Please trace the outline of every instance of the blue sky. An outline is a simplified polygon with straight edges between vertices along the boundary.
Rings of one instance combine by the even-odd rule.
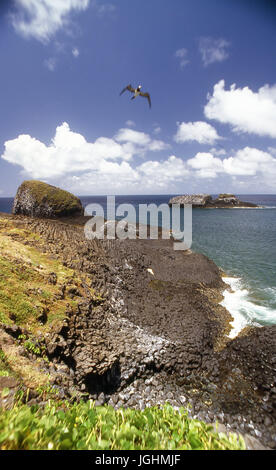
[[[25,179],[39,179],[79,194],[176,194],[196,192],[275,193],[276,169],[276,11],[271,1],[237,0],[142,0],[138,2],[123,0],[9,0],[0,3],[0,90],[1,96],[0,157],[0,195],[13,197],[19,184]],[[130,92],[118,95],[129,82],[134,86],[140,85],[151,94],[152,106],[150,110],[146,99],[139,97],[132,102]]]

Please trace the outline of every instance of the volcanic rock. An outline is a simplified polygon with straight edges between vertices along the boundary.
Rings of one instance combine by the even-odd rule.
[[[170,199],[169,204],[170,205],[175,204],[179,204],[182,206],[186,204],[192,204],[193,207],[205,207],[207,202],[212,200],[212,199],[211,195],[205,194],[197,194],[193,195],[187,195],[177,196]]]
[[[56,218],[70,216],[79,216],[83,214],[83,208],[80,200],[72,194],[56,187],[36,180],[32,180],[30,181],[24,181],[18,189],[14,202],[12,213],[18,215],[18,214],[42,218]]]
[[[240,200],[236,195],[223,193],[216,198],[214,200],[211,195],[203,194],[190,195],[176,196],[169,200],[169,205],[178,204],[183,207],[185,205],[191,205],[195,208],[232,208],[236,207],[245,208],[255,208],[259,206],[249,202],[244,202]]]

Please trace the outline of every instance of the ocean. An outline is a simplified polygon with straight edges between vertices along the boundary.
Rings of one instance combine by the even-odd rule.
[[[258,204],[264,207],[260,209],[193,209],[193,239],[192,250],[203,253],[213,260],[227,274],[225,280],[232,288],[232,292],[225,291],[222,304],[229,310],[235,320],[231,323],[233,327],[229,336],[233,337],[246,325],[258,326],[276,324],[276,195],[239,195],[241,200]],[[139,204],[158,204],[167,203],[173,195],[158,195],[142,196],[116,196],[116,207],[120,204],[132,204],[137,211]],[[95,203],[102,205],[106,214],[106,196],[82,196],[80,198],[84,206],[88,204]],[[0,198],[0,212],[11,212],[13,198]]]

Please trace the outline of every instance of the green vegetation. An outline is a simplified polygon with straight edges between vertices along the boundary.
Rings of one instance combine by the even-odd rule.
[[[71,405],[50,401],[43,410],[37,406],[17,405],[11,410],[2,412],[0,416],[0,450],[16,450],[61,450],[65,449],[92,450],[152,450],[156,449],[165,450],[231,450],[246,449],[243,439],[234,434],[226,435],[216,433],[211,426],[199,421],[189,419],[184,409],[176,410],[171,406],[147,408],[143,411],[128,409],[115,410],[109,406],[95,407],[94,402],[90,401]]]
[[[8,363],[7,357],[6,356],[3,350],[0,347],[0,377],[4,377],[9,376],[12,374],[12,371]]]
[[[47,330],[64,319],[69,305],[76,309],[77,302],[68,295],[66,291],[61,295],[62,287],[68,285],[77,287],[82,293],[82,281],[73,270],[64,266],[61,261],[41,252],[40,247],[43,243],[39,236],[28,230],[19,229],[13,226],[12,221],[0,219],[0,322],[22,326],[35,333],[37,329],[43,331]],[[53,272],[56,276],[57,282],[53,283],[48,280]],[[95,295],[92,288],[91,295]]]
[[[19,449],[81,449],[122,450],[133,449],[142,450],[161,449],[165,450],[182,449],[245,449],[244,441],[235,435],[226,436],[217,434],[210,425],[189,419],[186,411],[182,409],[178,411],[170,406],[148,408],[143,411],[128,409],[115,410],[110,406],[96,407],[93,401],[71,403],[58,401],[58,389],[52,385],[49,373],[39,366],[47,359],[44,348],[39,341],[39,338],[59,325],[66,316],[69,308],[77,309],[79,297],[88,295],[82,284],[90,285],[89,278],[67,267],[58,259],[43,252],[44,242],[39,236],[27,228],[18,228],[12,220],[0,218],[0,322],[12,325],[20,325],[24,334],[20,334],[17,341],[2,341],[0,351],[0,407],[0,446],[2,450]],[[46,406],[26,405],[31,392],[43,402],[48,401]],[[91,288],[89,294],[97,306],[104,300]],[[149,285],[153,289],[165,289],[166,283],[152,280]],[[18,385],[10,389],[6,386],[12,377]],[[80,293],[75,298],[70,293],[70,289],[76,290]],[[5,332],[0,330],[0,340],[5,337]],[[76,401],[80,398],[76,391]],[[18,351],[23,348],[23,354]]]
[[[52,294],[50,291],[51,287],[47,290],[41,288],[45,283],[45,276],[36,271],[34,265],[29,266],[20,261],[16,263],[14,258],[0,256],[0,321],[9,324],[15,323],[18,325],[27,325],[30,327],[36,324],[41,313],[47,306],[47,301],[51,300]],[[65,304],[64,306],[64,314],[65,312]]]
[[[24,181],[20,187],[20,190],[28,190],[33,197],[39,205],[46,202],[51,206],[56,214],[57,215],[62,214],[65,210],[67,214],[68,213],[72,213],[76,211],[82,211],[82,206],[80,200],[75,196],[69,192],[43,182],[34,180]]]

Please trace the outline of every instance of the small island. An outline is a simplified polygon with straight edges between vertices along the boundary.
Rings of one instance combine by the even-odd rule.
[[[211,195],[207,194],[182,195],[176,196],[170,199],[169,204],[171,206],[174,204],[180,204],[181,207],[187,204],[191,204],[195,208],[258,208],[259,206],[253,203],[241,201],[238,197],[232,194],[222,193],[224,194],[219,194],[217,198],[213,199]]]

